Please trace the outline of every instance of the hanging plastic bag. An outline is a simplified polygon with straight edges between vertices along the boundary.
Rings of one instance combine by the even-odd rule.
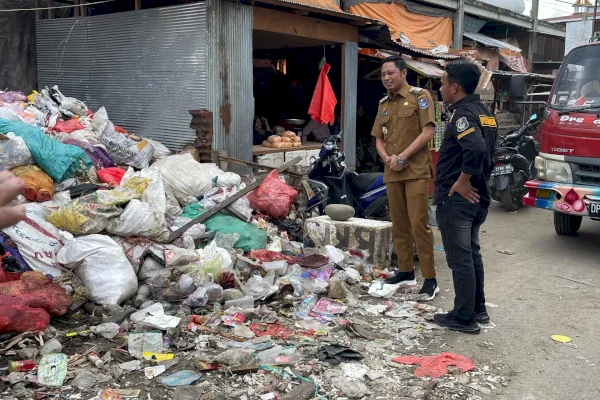
[[[120,304],[135,295],[138,289],[138,282],[137,277],[132,266],[123,252],[122,247],[106,235],[91,235],[75,238],[69,233],[61,232],[61,238],[65,244],[56,257],[57,261],[73,271],[85,286],[88,297],[94,302],[101,305]]]
[[[13,133],[9,133],[6,135],[0,135],[0,170],[9,170],[21,166],[34,164],[34,162],[30,151],[22,138],[18,137]]]
[[[113,187],[120,186],[123,177],[127,171],[121,168],[113,167],[107,168],[101,169],[97,171],[98,177],[101,182],[108,184]]]
[[[49,137],[39,129],[21,122],[11,122],[6,120],[0,119],[0,133],[5,133],[12,132],[17,136],[23,138],[36,164],[56,182],[61,182],[73,176],[85,176],[92,166],[91,161],[84,151],[75,146],[67,145]]]
[[[108,222],[106,227],[106,231],[112,234],[125,237],[145,237],[157,242],[162,243],[168,242],[170,234],[168,230],[164,213],[139,200],[131,199],[125,208],[122,214],[115,218],[111,218]]]
[[[14,175],[24,180],[25,184],[25,189],[23,193],[26,198],[31,201],[43,202],[51,200],[54,195],[54,183],[51,178],[38,167],[35,165],[28,165],[15,168],[12,171]]]
[[[25,261],[33,270],[56,277],[62,275],[62,271],[58,268],[56,260],[56,253],[62,248],[62,243],[59,239],[59,230],[53,225],[45,220],[45,215],[46,211],[43,206],[36,203],[30,203],[25,205],[26,211],[26,217],[21,221],[15,225],[2,230],[18,247],[20,253]]]
[[[100,137],[100,141],[106,146],[109,155],[114,162],[119,165],[128,165],[138,169],[148,168],[154,154],[154,148],[150,143],[143,139],[134,135],[127,135],[116,132],[112,122],[108,121]]]
[[[248,196],[251,207],[257,209],[270,216],[276,218],[283,219],[289,214],[291,206],[298,194],[296,190],[281,181],[277,172],[274,169],[265,179],[258,188],[251,192]]]

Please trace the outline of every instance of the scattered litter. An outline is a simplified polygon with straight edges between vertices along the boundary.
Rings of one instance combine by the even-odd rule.
[[[144,370],[144,374],[146,378],[151,379],[165,372],[167,368],[163,365],[157,365],[159,366],[147,367]]]
[[[513,255],[516,253],[508,250],[497,250],[498,253],[506,255]]]
[[[183,370],[167,376],[161,379],[161,383],[167,386],[173,387],[180,386],[186,386],[191,384],[199,379],[200,379],[201,375],[192,371],[187,370]]]
[[[435,356],[426,356],[422,357],[414,356],[408,356],[394,357],[392,361],[404,364],[413,365],[420,365],[415,371],[415,375],[420,378],[424,376],[429,376],[433,379],[439,378],[447,373],[447,366],[453,365],[459,368],[463,372],[471,371],[475,369],[475,365],[469,358],[452,353],[442,353]]]
[[[557,342],[567,344],[565,343],[569,343],[573,340],[570,337],[562,335],[556,335],[556,334],[551,336],[551,339]]]

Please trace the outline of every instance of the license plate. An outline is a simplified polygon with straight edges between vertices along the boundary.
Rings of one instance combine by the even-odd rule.
[[[588,209],[589,217],[596,218],[600,218],[600,203],[596,202],[591,202],[590,204],[589,202]]]
[[[499,175],[509,174],[512,173],[512,165],[510,164],[505,164],[503,165],[499,165],[495,166],[495,167],[491,174],[492,176]]]

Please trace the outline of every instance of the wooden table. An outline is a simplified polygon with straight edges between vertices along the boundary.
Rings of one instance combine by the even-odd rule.
[[[273,148],[267,147],[260,145],[253,145],[253,155],[258,155],[278,153],[282,153],[294,151],[311,150],[320,150],[323,145],[322,143],[314,142],[305,142],[307,143],[300,147],[286,148]]]

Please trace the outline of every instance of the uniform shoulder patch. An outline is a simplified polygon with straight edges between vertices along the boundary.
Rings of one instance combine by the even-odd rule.
[[[482,126],[487,127],[497,127],[497,123],[494,117],[493,116],[479,115],[479,119]]]
[[[388,100],[389,98],[389,96],[386,96],[382,98],[379,102],[379,104],[381,104]]]
[[[423,91],[423,89],[418,87],[410,87],[409,92],[409,93],[419,95],[417,94],[421,94]]]
[[[426,109],[429,107],[429,103],[426,97],[420,97],[418,101],[418,105],[420,109]]]
[[[463,132],[469,128],[469,123],[466,117],[462,117],[458,119],[455,124],[458,132]]]

